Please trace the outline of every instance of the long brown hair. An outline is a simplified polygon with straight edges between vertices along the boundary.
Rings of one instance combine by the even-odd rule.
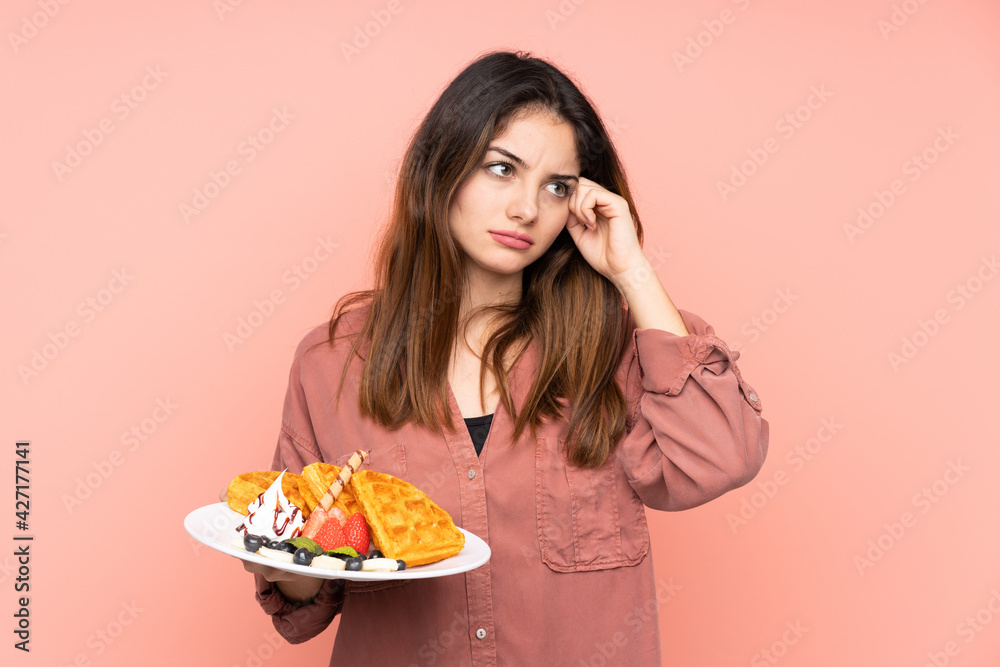
[[[352,355],[363,338],[371,341],[359,385],[361,413],[392,430],[412,421],[440,432],[442,428],[455,429],[448,406],[448,370],[457,335],[467,260],[449,231],[448,214],[457,191],[478,167],[491,140],[503,133],[511,121],[526,109],[544,109],[572,126],[582,174],[627,200],[641,244],[642,229],[622,166],[606,129],[590,101],[568,77],[551,64],[524,52],[491,52],[471,63],[448,85],[415,132],[401,164],[393,208],[375,260],[373,289],[345,294],[337,303],[329,323],[329,343],[333,344],[338,323],[345,313],[360,305],[370,304],[369,312],[351,347]],[[488,307],[495,327],[483,347],[480,381],[481,396],[489,370],[494,373],[504,407],[515,420],[514,442],[528,425],[533,433],[542,420],[569,417],[564,434],[567,459],[578,466],[602,466],[626,430],[626,403],[614,375],[629,338],[629,318],[622,295],[612,283],[590,267],[564,228],[547,252],[524,270],[520,303]],[[514,407],[508,378],[511,365],[533,339],[537,350],[537,373],[520,413]]]

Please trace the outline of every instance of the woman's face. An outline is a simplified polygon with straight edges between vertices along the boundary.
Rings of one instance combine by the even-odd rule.
[[[491,141],[480,166],[459,189],[449,212],[449,224],[453,237],[471,260],[471,270],[482,272],[486,278],[501,279],[516,276],[547,251],[566,224],[569,212],[568,201],[580,174],[573,127],[548,113],[530,112],[511,122],[505,133]]]

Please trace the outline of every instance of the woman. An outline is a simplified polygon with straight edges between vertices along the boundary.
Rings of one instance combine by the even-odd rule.
[[[341,615],[331,664],[409,665],[414,664],[660,664],[657,596],[644,509],[679,510],[702,504],[754,478],[766,455],[767,431],[759,400],[734,363],[738,357],[699,316],[676,309],[641,250],[642,229],[613,143],[589,101],[564,74],[547,62],[521,54],[496,51],[470,64],[444,91],[416,132],[403,160],[391,219],[377,256],[374,289],[342,297],[329,323],[308,333],[295,352],[273,469],[297,471],[315,459],[342,465],[359,446],[370,450],[369,467],[411,481],[450,513],[458,525],[489,542],[493,554],[487,565],[462,575],[378,584],[347,583],[296,576],[247,563],[256,577],[258,600],[283,636],[293,643],[308,640]]]

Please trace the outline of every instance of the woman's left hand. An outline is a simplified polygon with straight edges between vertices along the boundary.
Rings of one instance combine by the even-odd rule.
[[[682,318],[641,249],[629,207],[624,198],[609,191],[595,182],[581,177],[578,186],[569,200],[569,216],[566,226],[574,243],[590,266],[610,280],[622,293],[639,328],[656,328],[682,336],[690,335]]]
[[[606,189],[594,181],[581,177],[575,190],[569,201],[569,216],[566,226],[572,239],[587,262],[597,271],[617,285],[626,276],[647,261],[642,252],[628,204],[624,198]]]

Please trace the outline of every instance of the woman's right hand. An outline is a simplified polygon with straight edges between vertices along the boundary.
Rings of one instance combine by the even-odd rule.
[[[261,575],[268,581],[274,583],[283,595],[292,602],[309,601],[317,595],[322,585],[324,580],[290,573],[271,567],[248,561],[242,560],[244,567],[248,572]],[[226,502],[228,489],[224,487],[219,494],[220,501]]]
[[[268,566],[249,561],[243,560],[244,569],[249,572],[262,575],[267,581],[272,582],[289,601],[296,602],[303,602],[311,600],[318,594],[323,584],[324,579],[294,574]]]

